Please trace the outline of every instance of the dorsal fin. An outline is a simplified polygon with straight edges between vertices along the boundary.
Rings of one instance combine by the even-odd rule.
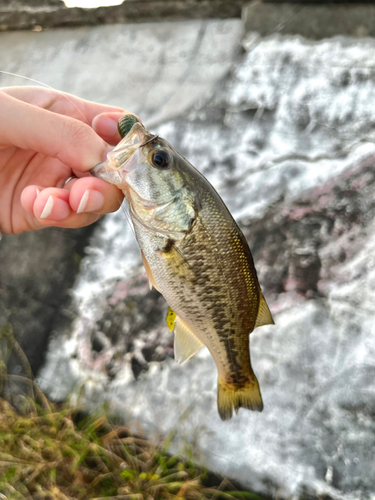
[[[181,364],[185,362],[197,353],[202,346],[204,345],[188,327],[187,327],[177,315],[175,325],[175,334],[174,347],[175,359],[178,364]]]
[[[153,285],[155,289],[159,291],[154,277],[150,267],[144,255],[143,251],[141,251],[143,263],[149,280],[149,284],[150,290],[152,290]]]
[[[260,300],[257,318],[256,321],[254,329],[255,328],[270,324],[274,324],[274,319],[273,321],[272,315],[266,302],[262,293],[261,291],[260,293]]]

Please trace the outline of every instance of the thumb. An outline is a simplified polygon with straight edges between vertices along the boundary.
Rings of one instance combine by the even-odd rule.
[[[75,119],[46,110],[18,100],[0,91],[0,108],[1,112],[0,129],[0,145],[5,146],[13,145],[23,149],[38,152],[58,159],[73,169],[82,172],[88,171],[104,159],[106,153],[111,149],[109,145],[97,135],[91,127]]]
[[[92,126],[95,131],[99,135],[106,141],[110,144],[117,144],[121,139],[118,129],[118,121],[125,115],[133,114],[126,111],[120,112],[104,112],[98,115],[93,119]],[[138,119],[140,123],[142,123],[138,116],[134,115]]]

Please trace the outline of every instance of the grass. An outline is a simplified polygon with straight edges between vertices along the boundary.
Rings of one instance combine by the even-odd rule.
[[[169,499],[241,499],[263,500],[253,493],[235,491],[227,479],[215,487],[205,487],[206,473],[190,460],[177,455],[173,456],[168,452],[168,440],[164,443],[154,443],[132,434],[126,426],[112,425],[104,410],[82,418],[82,412],[66,404],[59,406],[49,401],[33,380],[30,368],[24,353],[14,338],[11,326],[7,324],[0,331],[0,499],[65,500],[75,499],[86,500],[119,500],[132,499],[136,500]],[[12,352],[23,365],[26,377],[11,375],[7,373],[7,362]]]

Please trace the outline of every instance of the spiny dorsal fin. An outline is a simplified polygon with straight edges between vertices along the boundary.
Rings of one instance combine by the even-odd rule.
[[[256,321],[254,329],[255,328],[270,324],[274,324],[274,321],[272,317],[271,313],[262,293],[261,291],[260,294],[260,301],[257,318]]]
[[[153,285],[155,289],[159,291],[154,277],[150,267],[144,255],[143,251],[141,251],[143,263],[149,280],[149,284],[150,290],[152,290]]]
[[[175,332],[174,349],[175,359],[178,364],[182,364],[196,354],[203,345],[203,344],[196,336],[181,320],[177,315],[175,325]]]

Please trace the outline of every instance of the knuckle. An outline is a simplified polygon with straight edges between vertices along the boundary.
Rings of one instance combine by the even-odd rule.
[[[71,165],[75,166],[82,165],[86,165],[88,160],[87,159],[88,151],[92,149],[93,139],[92,134],[94,133],[89,126],[74,119],[70,118],[64,120],[62,135],[63,133],[63,142],[66,146],[63,151],[60,150],[57,157],[65,163],[67,162]]]
[[[90,128],[89,126],[74,119],[69,118],[64,121],[64,134],[67,139],[75,144],[79,146],[79,145],[87,143],[90,137]]]

